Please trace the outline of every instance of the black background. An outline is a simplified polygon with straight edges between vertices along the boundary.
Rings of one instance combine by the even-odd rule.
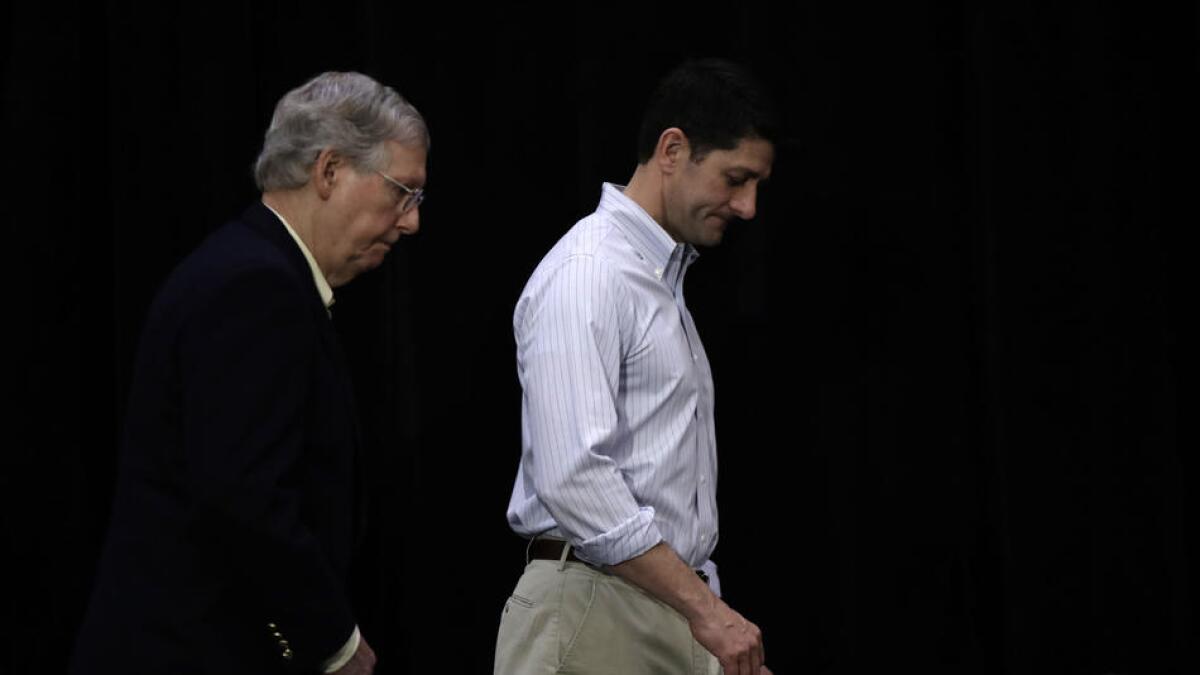
[[[1111,7],[1089,3],[1010,2],[988,9],[950,2],[687,5],[410,4],[354,1],[305,9],[287,2],[222,7],[209,3],[8,3],[0,10],[6,162],[3,208],[12,418],[3,480],[7,623],[0,672],[60,673],[84,608],[108,513],[132,357],[148,303],[169,270],[210,231],[256,197],[249,171],[277,98],[321,70],[360,70],[396,87],[427,116],[433,139],[422,228],[378,270],[339,290],[334,319],[349,355],[371,445],[372,521],[355,579],[361,626],[380,657],[378,672],[489,672],[499,611],[522,566],[522,547],[503,517],[519,454],[519,397],[510,320],[521,285],[551,243],[598,202],[601,181],[626,182],[634,167],[634,137],[643,102],[659,76],[685,56],[723,55],[745,61],[771,86],[785,111],[789,131],[753,222],[735,227],[691,269],[686,293],[715,370],[720,458],[721,570],[728,602],[762,626],[774,672],[1129,673],[1196,672],[1197,461],[1177,447],[1176,342],[1183,229],[1195,226],[1196,4]]]

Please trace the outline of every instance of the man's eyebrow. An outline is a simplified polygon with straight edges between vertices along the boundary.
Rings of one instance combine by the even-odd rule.
[[[739,178],[748,180],[751,179],[756,179],[761,182],[765,182],[769,180],[769,174],[765,176],[761,173],[752,169],[745,167],[734,166],[726,170],[727,173],[740,173]]]

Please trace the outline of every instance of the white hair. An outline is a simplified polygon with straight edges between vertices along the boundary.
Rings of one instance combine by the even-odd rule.
[[[360,170],[384,170],[390,157],[384,144],[389,141],[429,148],[430,140],[426,124],[418,111],[394,90],[361,73],[325,72],[289,92],[278,102],[261,151],[254,165],[255,181],[261,191],[299,188],[307,183],[311,169],[318,155],[325,149],[332,149]]]

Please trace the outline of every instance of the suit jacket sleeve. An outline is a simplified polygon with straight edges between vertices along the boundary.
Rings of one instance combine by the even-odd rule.
[[[312,409],[313,369],[322,365],[323,354],[312,305],[312,289],[297,288],[296,277],[266,266],[236,272],[185,319],[179,334],[184,475],[197,502],[197,532],[236,572],[250,596],[247,606],[262,611],[262,629],[280,632],[280,650],[293,666],[309,670],[338,650],[356,625],[342,583],[320,541],[306,524],[305,509],[321,507],[305,501],[303,462],[310,461],[306,417],[333,412]],[[330,488],[350,490],[349,484]]]

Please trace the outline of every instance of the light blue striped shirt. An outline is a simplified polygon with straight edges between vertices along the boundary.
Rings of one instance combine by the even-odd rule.
[[[583,560],[610,566],[638,556],[663,540],[691,567],[706,569],[716,590],[715,566],[708,562],[718,536],[716,500],[717,463],[713,418],[713,386],[709,363],[682,294],[685,272],[698,255],[690,245],[678,244],[651,217],[616,186],[605,184],[597,211],[577,223],[543,258],[524,288],[513,315],[519,378],[522,385],[522,456],[508,510],[510,526],[525,537],[541,534],[568,540]]]

